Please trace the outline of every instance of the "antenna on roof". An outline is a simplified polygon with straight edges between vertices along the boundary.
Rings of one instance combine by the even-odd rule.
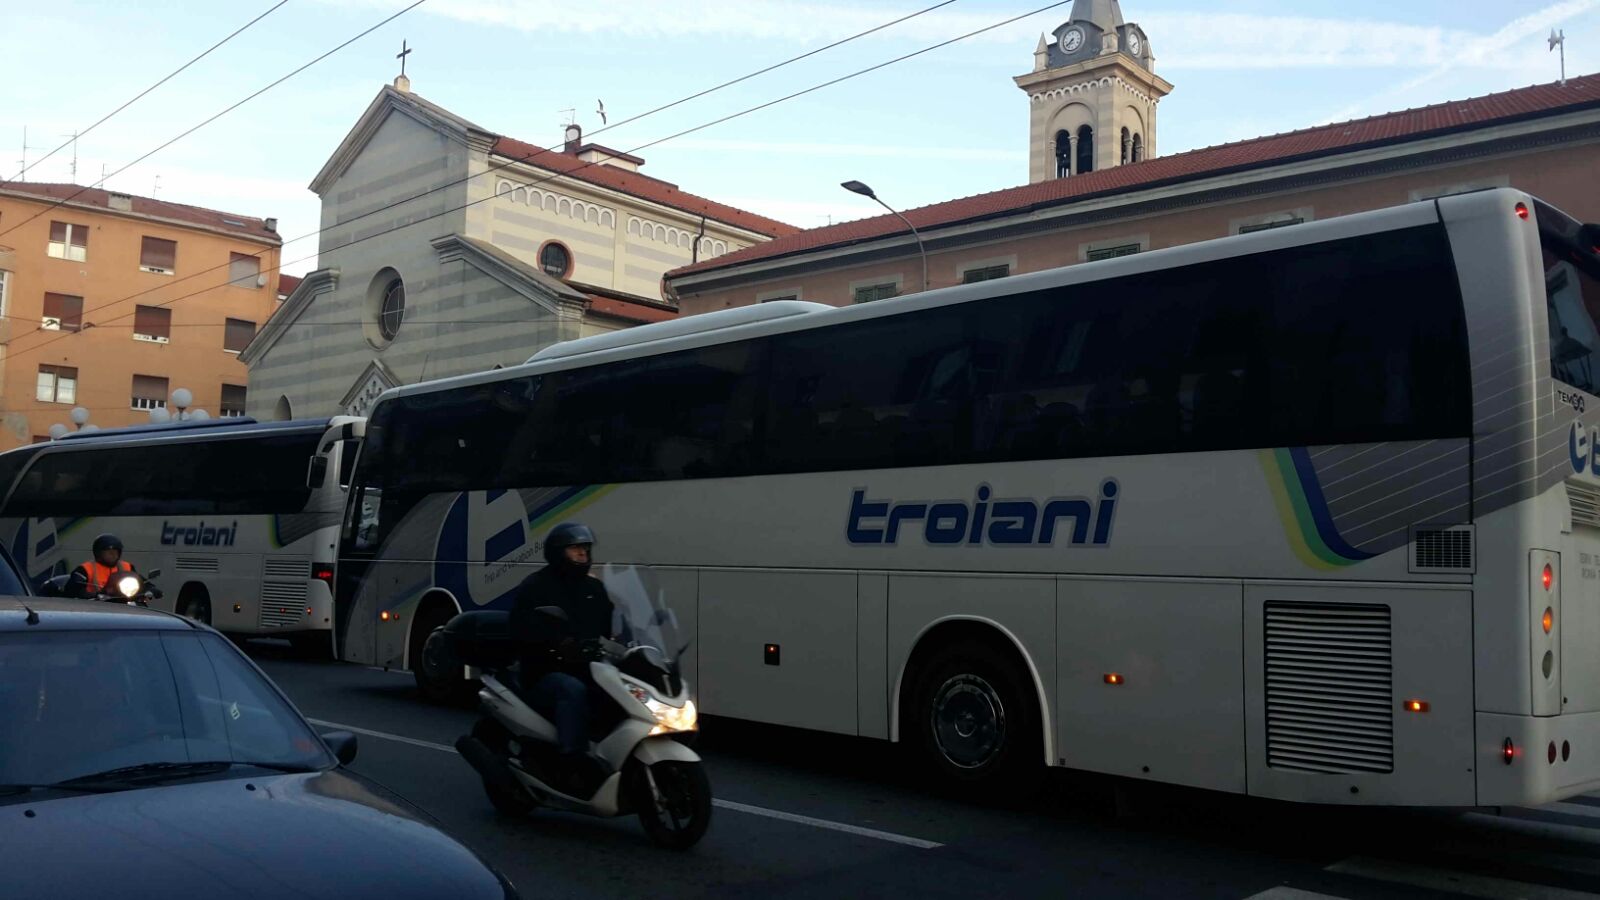
[[[151,193],[151,197],[154,198],[160,186],[160,176],[156,175],[154,178]]]
[[[28,169],[27,156],[29,149],[40,149],[28,143],[27,134],[27,126],[23,125],[22,156],[20,162],[20,170],[17,177],[18,181],[26,181],[26,173]]]
[[[1559,31],[1552,29],[1548,42],[1550,51],[1560,47],[1560,83],[1563,87],[1566,82],[1564,60],[1564,49],[1565,39],[1564,30]]]
[[[71,182],[76,184],[78,161],[77,143],[80,132],[74,131],[71,135],[60,135],[71,138],[72,150],[72,159],[70,164]]]
[[[560,109],[558,112],[567,113],[567,120],[564,124],[568,126],[575,124],[575,108]]]

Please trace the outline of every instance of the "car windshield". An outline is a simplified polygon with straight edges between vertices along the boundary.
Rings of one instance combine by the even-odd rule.
[[[122,769],[203,762],[253,764],[296,770],[326,769],[335,763],[323,744],[279,693],[224,640],[204,632],[26,631],[0,635],[0,785],[45,785]]]

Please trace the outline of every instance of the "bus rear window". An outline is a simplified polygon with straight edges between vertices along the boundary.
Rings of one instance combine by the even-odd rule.
[[[1554,379],[1593,394],[1600,394],[1600,251],[1600,226],[1581,225],[1558,211],[1540,204],[1538,212],[1550,334],[1551,375]]]

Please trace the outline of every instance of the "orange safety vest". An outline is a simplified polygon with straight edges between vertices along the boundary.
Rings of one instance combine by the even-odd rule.
[[[133,571],[131,564],[125,561],[119,561],[116,567],[110,567],[99,564],[97,560],[92,559],[81,566],[85,569],[88,577],[87,590],[91,593],[99,593],[107,586],[114,575]]]

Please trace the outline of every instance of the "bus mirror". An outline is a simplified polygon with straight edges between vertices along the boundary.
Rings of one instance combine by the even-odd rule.
[[[319,455],[310,458],[306,480],[307,487],[313,490],[320,489],[325,482],[329,465],[327,457]]]

